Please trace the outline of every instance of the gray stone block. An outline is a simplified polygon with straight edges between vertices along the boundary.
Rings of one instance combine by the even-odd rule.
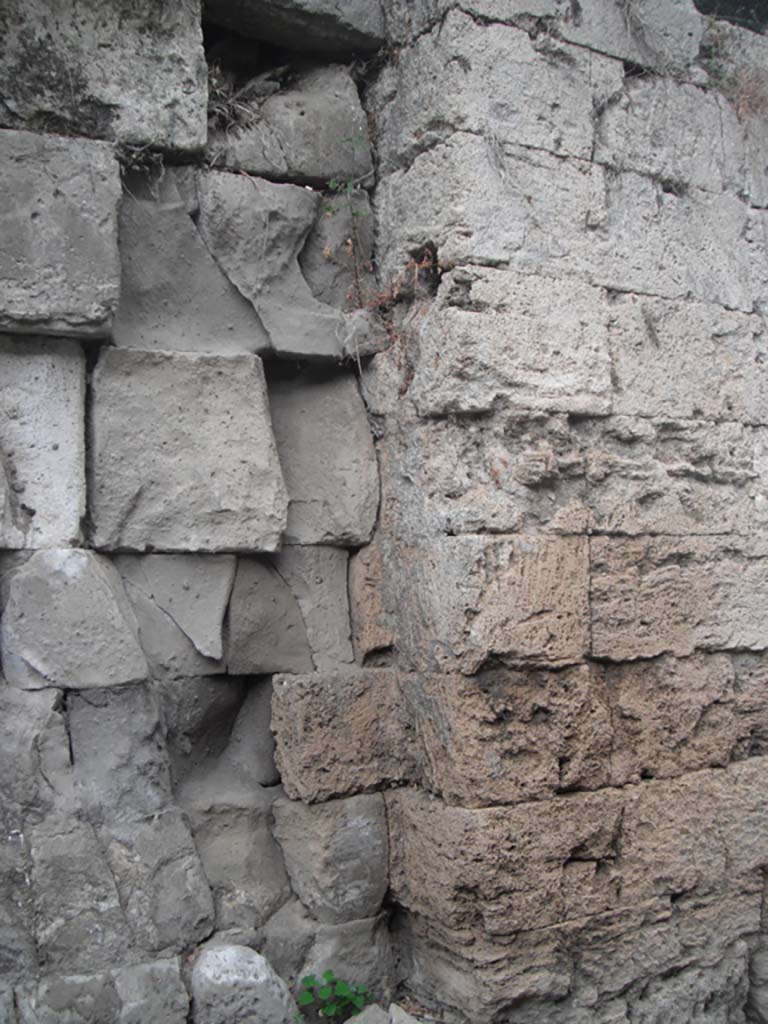
[[[301,977],[310,974],[320,976],[330,963],[337,977],[365,986],[373,996],[382,1002],[387,1002],[391,994],[393,982],[393,957],[387,915],[382,914],[376,917],[337,924],[319,924],[313,945],[302,968]]]
[[[198,150],[204,146],[206,134],[206,67],[202,45],[199,0],[182,0],[159,11],[153,0],[135,0],[128,9],[104,5],[97,0],[54,0],[6,0],[0,22],[0,123],[112,139],[125,143],[174,150]]]
[[[263,956],[246,947],[234,945],[218,946],[213,945],[204,949],[196,959],[191,974],[191,991],[193,1002],[193,1024],[246,1024],[255,1018],[264,1024],[294,1024],[298,1009],[285,983],[277,975]]]
[[[174,958],[115,969],[111,973],[121,1005],[118,1024],[167,1024],[186,1024],[189,1010],[189,998],[182,979],[179,960]]]
[[[0,644],[5,675],[11,684],[27,689],[55,686],[67,689],[115,686],[145,679],[149,670],[138,642],[136,622],[116,571],[108,560],[85,550],[52,549],[37,552],[10,576],[9,593],[0,628]]]
[[[294,891],[317,921],[334,924],[373,917],[379,912],[388,884],[388,841],[384,802],[381,794],[369,794],[331,801],[313,806],[283,799],[274,803],[274,834],[282,849]]]
[[[208,18],[238,32],[301,52],[341,55],[357,51],[376,50],[384,41],[384,19],[380,0],[259,0],[211,0],[205,5]]]
[[[349,195],[326,192],[317,217],[299,256],[301,269],[314,295],[319,301],[341,308],[363,306],[373,300],[378,290],[373,268],[374,222],[368,193],[361,189]]]
[[[94,373],[91,453],[93,478],[92,510],[95,546],[104,549],[179,551],[275,550],[285,524],[286,494],[270,424],[261,361],[252,355],[226,357],[110,349],[103,352]]]
[[[0,258],[0,278],[5,282],[0,307],[0,329],[66,336],[105,336],[109,333],[118,298],[120,273],[117,246],[117,210],[120,194],[119,168],[111,146],[105,143],[16,131],[0,131],[0,176],[4,184],[0,205],[5,241]]]
[[[289,544],[326,544],[355,547],[370,539],[378,509],[379,491],[377,462],[365,408],[353,374],[319,377],[304,374],[293,377],[275,377],[270,382],[270,403],[276,440],[289,494],[289,507],[285,541]]]
[[[299,73],[294,83],[261,102],[254,123],[234,131],[213,136],[209,143],[210,158],[215,165],[244,171],[270,179],[325,187],[330,180],[346,183],[374,177],[367,123],[355,84],[345,67],[327,66]]]
[[[43,547],[64,547],[81,541],[81,519],[85,512],[84,422],[85,418],[85,361],[81,349],[73,342],[6,337],[0,336],[0,538],[3,548],[28,550]]]

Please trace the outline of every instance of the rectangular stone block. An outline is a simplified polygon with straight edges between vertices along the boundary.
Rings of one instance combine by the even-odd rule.
[[[94,372],[91,432],[92,513],[95,547],[111,550],[208,551],[275,551],[286,523],[287,499],[270,422],[261,360],[251,355],[221,357],[205,355],[108,349],[103,352]]]
[[[97,0],[59,0],[54,5],[44,0],[8,0],[3,9],[0,36],[0,123],[13,127],[30,127],[67,134],[83,134],[135,145],[180,150],[202,149],[206,138],[206,66],[203,52],[199,0],[182,0],[159,11],[153,0],[139,0],[126,9],[104,5]]]
[[[120,195],[119,169],[112,147],[105,143],[18,131],[0,131],[0,176],[4,182],[0,210],[5,242],[0,257],[0,278],[4,283],[0,307],[0,329],[66,336],[107,336],[118,300],[120,274],[117,247],[117,207]]]
[[[593,655],[619,661],[670,653],[685,657],[697,650],[765,649],[768,624],[768,560],[764,546],[739,536],[710,538],[644,538],[630,539],[595,537],[590,541],[592,645]]]
[[[419,357],[410,393],[421,415],[487,412],[502,406],[600,415],[610,411],[611,383],[607,336],[607,313],[605,292],[574,281],[564,282],[503,271],[489,270],[457,271],[446,276],[428,318],[414,324],[418,333]]]
[[[85,406],[85,360],[81,349],[75,343],[0,336],[0,524],[0,546],[9,549],[30,549],[75,545],[81,541],[81,520],[85,512],[85,467],[84,438]]]

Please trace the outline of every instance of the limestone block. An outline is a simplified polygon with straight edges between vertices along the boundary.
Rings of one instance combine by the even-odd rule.
[[[253,305],[269,337],[272,349],[280,355],[316,359],[327,358],[338,359],[342,357],[346,328],[341,312],[316,301],[302,273],[297,259],[318,211],[319,198],[312,190],[292,185],[274,184],[263,179],[222,172],[210,172],[199,176],[200,213],[199,227],[203,238],[214,258],[237,288]]]
[[[265,178],[324,187],[329,181],[354,182],[373,174],[373,169],[367,123],[353,79],[345,67],[333,65],[300,72],[290,85],[264,100],[259,106],[256,121],[236,132],[213,136],[209,142],[209,152],[214,165],[245,171]]]
[[[206,68],[202,45],[199,0],[185,0],[159,13],[151,0],[140,0],[128,9],[106,8],[97,0],[59,0],[53,5],[43,0],[12,0],[4,7],[0,48],[0,90],[4,97],[0,110],[2,124],[56,130],[64,134],[83,134],[167,150],[196,150],[204,146],[206,133]]]
[[[628,79],[622,93],[606,106],[600,117],[596,135],[595,160],[621,170],[631,170],[712,192],[729,191],[743,193],[746,182],[744,135],[733,107],[718,92],[708,92],[689,84],[662,77]]]
[[[270,380],[270,404],[276,441],[289,495],[288,523],[284,540],[289,544],[327,544],[354,547],[370,540],[378,508],[379,492],[377,462],[365,408],[353,375],[316,376],[305,374],[289,377],[276,377]]]
[[[329,964],[333,964],[333,969],[337,976],[344,979],[354,979],[355,983],[365,986],[374,997],[386,1001],[391,994],[393,986],[393,957],[386,913],[376,917],[337,924],[322,924],[318,927],[315,939],[299,976],[313,974],[320,977]]]
[[[146,678],[148,669],[136,635],[136,623],[118,575],[107,559],[83,550],[52,549],[37,552],[12,574],[0,632],[4,672],[9,683],[27,689],[57,686],[66,689],[82,689],[131,683]]]
[[[85,511],[84,422],[85,416],[85,363],[81,348],[70,342],[0,337],[0,543],[7,549],[33,549],[43,547],[64,547],[81,541],[81,519]]]
[[[158,695],[148,684],[141,684],[117,689],[96,689],[83,693],[72,693],[68,701],[67,721],[72,751],[75,783],[79,800],[90,821],[96,823],[130,821],[161,812],[171,800],[171,781]]]
[[[318,215],[299,256],[299,264],[313,294],[319,301],[340,308],[363,306],[376,295],[378,288],[373,270],[374,224],[369,195],[361,188],[349,194],[326,191]]]
[[[377,50],[384,41],[384,20],[380,0],[295,0],[223,0],[210,0],[206,5],[206,14],[212,20],[243,34],[266,40],[273,44],[304,52],[340,55],[358,51]]]
[[[351,556],[349,564],[348,584],[353,646],[358,661],[363,664],[366,657],[375,652],[383,652],[392,647],[394,640],[394,610],[386,605],[383,582],[384,572],[384,557],[380,538],[375,535],[371,542]]]
[[[171,169],[165,169],[161,192],[157,198],[143,194],[131,180],[131,192],[123,194],[119,216],[119,242],[121,265],[121,292],[114,325],[114,342],[119,347],[207,352],[222,355],[240,352],[262,352],[270,348],[269,339],[252,305],[230,282],[208,251],[183,201]]]
[[[275,568],[295,596],[304,624],[314,666],[319,671],[328,671],[353,662],[354,657],[350,640],[350,617],[347,575],[349,556],[345,550],[326,546],[308,547],[295,545],[287,547],[273,558]]]
[[[225,357],[112,349],[103,351],[94,373],[91,448],[93,483],[92,508],[95,547],[110,549],[189,551],[275,550],[285,523],[286,495],[270,425],[262,367],[258,357],[250,355]]]
[[[139,624],[139,639],[154,675],[195,676],[223,672],[223,622],[235,574],[236,559],[229,555],[198,556],[194,555],[123,555],[116,558],[115,563]]]
[[[214,924],[214,908],[208,881],[185,820],[177,809],[172,809],[147,819],[111,823],[98,829],[99,836],[120,897],[120,903],[137,946],[150,953],[159,954],[178,953],[208,936]]]
[[[191,988],[194,1024],[245,1024],[256,1017],[265,1024],[292,1024],[299,1011],[286,985],[261,955],[246,947],[234,945],[208,947],[203,950],[195,961],[191,974]]]
[[[276,759],[286,794],[292,799],[313,802],[403,781],[411,777],[413,761],[403,743],[404,726],[400,713],[400,701],[396,675],[393,671],[370,669],[356,672],[315,673],[302,676],[277,676],[274,681],[272,709],[272,727],[276,742]]]
[[[684,303],[627,295],[617,297],[612,304],[609,334],[612,361],[617,385],[613,400],[615,412],[622,414],[681,418],[734,419],[749,423],[765,423],[768,416],[768,334],[761,318],[722,309],[715,305],[688,301]]]
[[[66,336],[106,336],[109,332],[118,297],[117,207],[120,194],[119,168],[111,147],[105,143],[16,131],[0,131],[0,175],[4,183],[0,215],[6,240],[0,260],[0,277],[5,282],[0,310],[0,329]]]
[[[592,654],[618,661],[669,653],[684,657],[697,650],[764,649],[766,627],[763,596],[768,590],[768,570],[762,547],[737,536],[705,538],[648,538],[626,539],[595,537],[591,542],[591,584]]]
[[[526,31],[497,23],[484,23],[461,11],[448,9],[446,16],[405,50],[398,63],[397,93],[379,114],[379,149],[385,171],[409,161],[415,154],[456,131],[483,132],[496,147],[510,142],[590,160],[594,134],[593,105],[598,107],[622,87],[622,68],[617,62],[580,48],[566,45],[545,34],[533,41]]]
[[[312,670],[313,663],[304,620],[296,597],[274,566],[255,559],[240,558],[238,564],[229,609],[229,629],[227,661],[232,673],[253,674],[281,671],[299,672]]]
[[[273,832],[283,851],[293,890],[312,915],[320,922],[336,924],[375,916],[380,909],[388,884],[388,842],[384,800],[380,794],[366,794],[309,806],[300,802],[281,799],[273,804],[274,823]]]
[[[474,272],[455,272],[444,279],[435,305],[418,330],[419,357],[410,393],[421,416],[451,412],[488,412],[501,403],[518,407],[598,415],[610,411],[611,387],[604,292],[579,283],[556,281],[493,270]]]
[[[32,865],[31,874],[35,911],[35,936],[40,958],[47,968],[54,971],[88,971],[111,966],[126,959],[128,930],[113,876],[105,859],[92,826],[72,818],[51,816],[28,833]]]

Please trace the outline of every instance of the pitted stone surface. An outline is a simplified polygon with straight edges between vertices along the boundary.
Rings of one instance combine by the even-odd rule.
[[[97,0],[64,0],[53,5],[42,0],[7,0],[2,15],[0,38],[0,122],[11,127],[29,127],[106,138],[134,145],[183,150],[201,149],[205,142],[206,69],[202,46],[199,0],[183,0],[159,12],[151,0],[138,0],[127,9],[106,7]]]
[[[117,210],[120,193],[119,169],[111,146],[104,143],[0,129],[0,174],[4,183],[0,214],[5,242],[0,259],[0,278],[5,282],[0,307],[0,329],[66,336],[106,336],[110,330],[118,298],[120,276],[117,246]]]
[[[29,690],[53,685],[65,689],[83,689],[130,683],[147,677],[148,668],[137,638],[137,625],[116,570],[107,559],[83,550],[50,550],[36,553],[12,575],[0,630],[3,666],[6,677],[11,684]]]
[[[85,512],[85,460],[84,425],[85,403],[85,361],[81,348],[72,342],[0,336],[0,545],[12,549],[33,549],[43,547],[65,547],[81,540],[81,519]]]
[[[269,393],[274,430],[289,496],[288,522],[284,540],[289,544],[324,544],[352,546],[364,543],[370,538],[378,507],[378,475],[376,458],[364,406],[353,375],[347,373],[321,376],[302,374],[293,377],[275,376],[270,380]]]
[[[188,551],[275,550],[285,524],[286,496],[270,424],[261,360],[249,355],[226,357],[106,349],[95,369],[91,451],[93,482],[92,508],[95,546],[102,549]]]

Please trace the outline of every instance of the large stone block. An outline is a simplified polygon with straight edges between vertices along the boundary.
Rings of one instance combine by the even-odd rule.
[[[227,278],[206,247],[180,194],[172,169],[165,168],[161,182],[153,186],[160,194],[153,197],[143,182],[130,181],[130,192],[124,192],[119,215],[119,243],[121,263],[121,292],[114,325],[114,338],[116,346],[128,348],[194,351],[224,355],[240,352],[261,352],[270,348],[269,339],[252,305]]]
[[[251,355],[224,357],[110,349],[103,352],[94,373],[91,448],[93,483],[92,509],[95,547],[110,549],[186,551],[275,550],[285,524],[286,496],[270,424],[261,360]]]
[[[428,317],[417,327],[419,356],[410,393],[421,415],[488,412],[498,405],[586,414],[604,414],[610,410],[611,386],[605,293],[586,285],[492,270],[471,272],[459,271],[447,275]]]
[[[303,52],[343,55],[351,52],[377,50],[384,41],[384,18],[380,0],[295,0],[212,0],[206,3],[206,13],[209,18],[240,33]]]
[[[29,127],[107,138],[130,144],[182,150],[202,149],[206,136],[206,68],[202,45],[199,0],[184,0],[159,12],[152,0],[139,0],[128,8],[106,7],[96,0],[59,0],[52,4],[44,0],[11,0],[3,7],[0,37],[0,122],[11,127]]]
[[[43,547],[64,547],[81,541],[81,519],[85,512],[84,422],[85,418],[85,361],[81,349],[72,342],[15,339],[0,337],[0,545],[12,549],[33,549]],[[2,494],[3,477],[6,483],[5,498]]]
[[[191,974],[191,989],[194,1011],[193,1024],[246,1024],[255,1018],[267,1024],[294,1024],[298,1010],[285,982],[277,976],[263,956],[244,946],[230,945],[212,946],[204,949],[196,959]]]
[[[697,650],[764,649],[768,590],[768,564],[761,544],[737,536],[709,538],[639,538],[631,540],[595,536],[590,543],[592,643],[592,654],[615,662],[667,653],[685,656]]]
[[[339,978],[352,979],[358,984],[365,986],[374,997],[386,1002],[392,993],[394,982],[394,961],[387,916],[383,913],[375,917],[336,924],[319,924],[312,944],[300,972],[300,977],[311,974],[320,977],[330,963]]]
[[[311,806],[298,802],[281,799],[273,804],[274,834],[282,849],[294,892],[318,921],[335,924],[377,916],[388,885],[388,841],[384,800],[380,794],[367,794]]]
[[[237,131],[214,135],[209,142],[210,158],[215,165],[241,170],[270,179],[324,187],[333,180],[343,183],[359,182],[373,173],[368,127],[355,84],[348,71],[340,66],[328,66],[301,72],[291,84],[261,102],[253,124],[244,126]]]
[[[140,641],[154,676],[190,677],[223,672],[223,623],[235,574],[236,558],[229,555],[198,556],[194,555],[125,555],[116,557],[115,562],[138,621]]]
[[[284,540],[289,544],[328,544],[340,546],[357,546],[370,540],[377,512],[379,495],[377,462],[365,408],[353,374],[322,376],[302,374],[297,376],[275,376],[270,382],[270,404],[278,450],[289,494],[288,523]]]
[[[0,174],[4,183],[0,212],[5,240],[0,260],[0,277],[5,282],[0,307],[0,329],[58,335],[108,335],[117,303],[120,275],[117,248],[117,209],[120,193],[119,169],[111,147],[105,143],[16,131],[0,131]]]
[[[11,575],[9,593],[0,628],[0,644],[5,675],[11,684],[27,689],[55,686],[67,689],[115,686],[144,679],[149,671],[137,638],[137,625],[116,571],[107,559],[84,550],[55,549],[37,552]]]

